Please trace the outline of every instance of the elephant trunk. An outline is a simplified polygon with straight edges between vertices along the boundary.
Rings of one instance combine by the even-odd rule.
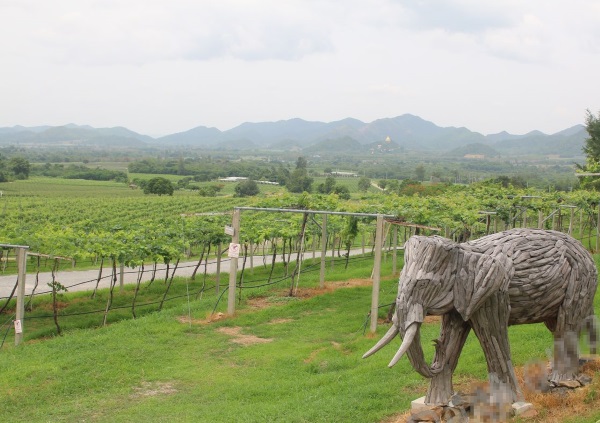
[[[413,368],[424,377],[431,378],[438,372],[434,370],[426,363],[420,340],[420,327],[422,322],[422,318],[409,321],[404,320],[404,313],[400,312],[395,314],[393,320],[393,324],[385,335],[368,351],[362,357],[367,358],[388,344],[400,333],[403,341],[398,350],[390,362],[388,366],[392,367],[406,354]]]
[[[408,358],[412,366],[418,373],[427,378],[431,378],[438,372],[430,367],[426,362],[420,339],[420,328],[426,313],[422,304],[414,303],[404,306],[399,302],[397,312],[397,325],[403,337],[404,341],[396,355],[390,364],[390,366],[396,363],[404,353],[407,353]],[[403,333],[403,328],[407,329]]]
[[[420,338],[420,331],[417,331],[414,339],[407,351],[407,355],[412,367],[420,374],[424,377],[429,378],[433,377],[443,369],[433,369],[429,366],[425,360],[424,353],[421,345]],[[420,324],[413,323],[411,326],[418,326],[420,329]]]

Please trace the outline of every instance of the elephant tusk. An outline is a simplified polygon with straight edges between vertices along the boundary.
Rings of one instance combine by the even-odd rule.
[[[388,366],[390,368],[394,366],[402,357],[410,347],[418,330],[418,323],[412,323],[406,331],[404,338],[400,347],[391,361]]]
[[[366,358],[370,356],[378,351],[394,339],[399,332],[397,327],[394,323],[385,335],[379,340],[375,346],[374,346],[361,357]]]

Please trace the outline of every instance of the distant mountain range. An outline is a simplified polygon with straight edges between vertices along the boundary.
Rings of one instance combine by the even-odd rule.
[[[554,154],[566,157],[581,156],[587,133],[583,125],[577,125],[554,134],[545,134],[536,130],[523,135],[514,135],[504,132],[488,135],[483,135],[463,127],[441,127],[414,115],[406,114],[397,117],[380,119],[367,123],[352,118],[331,122],[306,121],[298,118],[276,122],[244,123],[227,131],[201,126],[180,133],[154,138],[131,131],[123,127],[107,128],[96,128],[86,125],[81,126],[73,124],[55,127],[47,126],[27,127],[19,126],[0,128],[0,145],[45,146],[97,145],[126,148],[182,146],[239,150],[265,149],[281,151],[303,151],[309,153],[344,151],[367,151],[383,147],[389,150],[450,152],[454,155],[487,153],[505,156],[528,154],[545,155]]]

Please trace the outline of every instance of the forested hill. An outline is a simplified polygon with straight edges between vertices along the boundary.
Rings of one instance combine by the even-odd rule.
[[[580,156],[587,133],[583,125],[577,125],[554,134],[546,134],[536,131],[521,135],[514,135],[503,131],[496,134],[484,135],[462,127],[441,127],[414,115],[406,114],[393,118],[379,119],[369,123],[350,118],[332,122],[306,121],[298,118],[276,122],[244,123],[227,131],[201,126],[183,132],[155,138],[140,134],[122,127],[108,128],[96,128],[71,124],[58,127],[41,126],[28,128],[20,126],[0,129],[0,145],[36,146],[41,145],[94,145],[127,148],[136,148],[145,146],[160,147],[170,147],[184,146],[217,149],[244,150],[265,149],[286,151],[295,150],[312,153],[335,146],[344,148],[344,152],[351,153],[354,149],[359,154],[373,145],[391,143],[401,151],[427,151],[448,152],[474,145],[491,147],[501,155],[538,154],[557,154],[563,156]]]

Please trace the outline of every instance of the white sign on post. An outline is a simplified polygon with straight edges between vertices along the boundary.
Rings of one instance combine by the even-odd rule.
[[[15,334],[21,334],[22,332],[22,327],[21,320],[15,320],[14,322]]]
[[[233,236],[235,232],[234,228],[232,226],[228,225],[226,225],[224,229],[224,233],[227,235]]]
[[[240,246],[240,244],[235,243],[231,243],[229,244],[228,257],[231,258],[239,258]]]

